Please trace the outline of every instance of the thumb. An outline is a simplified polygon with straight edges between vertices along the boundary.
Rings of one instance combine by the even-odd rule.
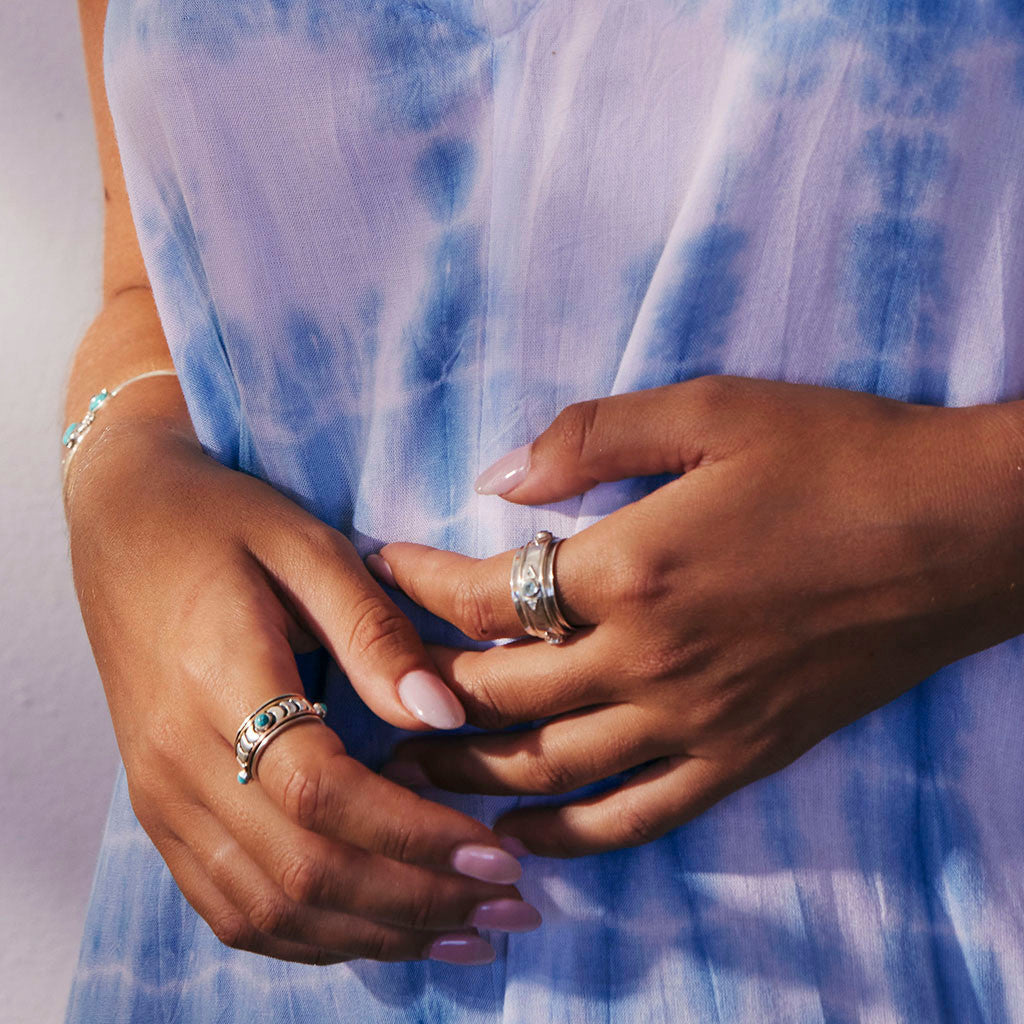
[[[709,379],[698,378],[682,383],[575,403],[564,408],[548,428],[532,442],[508,453],[481,473],[474,486],[479,494],[497,495],[519,504],[540,504],[561,500],[585,492],[601,482],[664,473],[681,474],[697,466],[704,454],[703,442],[708,432],[698,381]]]

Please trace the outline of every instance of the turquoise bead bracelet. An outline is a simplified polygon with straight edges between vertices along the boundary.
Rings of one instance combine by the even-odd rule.
[[[90,428],[100,407],[114,397],[125,387],[134,382],[148,377],[172,375],[177,375],[177,371],[172,369],[159,369],[145,372],[125,380],[112,390],[104,388],[90,398],[88,409],[81,421],[69,424],[61,438],[61,445],[70,451],[63,465],[63,475],[66,476],[69,466],[80,441]]]

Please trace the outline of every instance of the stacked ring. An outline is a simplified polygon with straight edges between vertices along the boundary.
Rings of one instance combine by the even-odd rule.
[[[556,549],[562,538],[555,539],[550,531],[542,530],[516,552],[513,558],[510,576],[511,595],[517,614],[526,633],[543,639],[552,644],[562,644],[575,629],[567,621],[557,602],[554,579],[554,561]]]
[[[326,714],[326,706],[321,702],[311,703],[304,695],[291,693],[279,696],[265,703],[245,718],[236,735],[235,742],[236,759],[241,767],[236,779],[243,785],[255,778],[258,759],[269,740],[286,728],[308,718],[323,720]]]

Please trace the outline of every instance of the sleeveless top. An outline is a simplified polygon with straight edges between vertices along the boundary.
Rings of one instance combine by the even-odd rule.
[[[412,540],[481,557],[519,546],[538,528],[569,536],[655,486],[650,479],[611,484],[549,507],[521,507],[473,492],[474,476],[508,450],[534,439],[567,403],[719,373],[838,386],[926,404],[967,405],[1024,397],[1024,4],[1019,0],[109,0],[105,74],[134,217],[164,329],[199,438],[214,459],[262,478],[350,538],[363,556],[389,540]],[[545,916],[538,932],[493,936],[499,958],[487,967],[357,961],[319,969],[225,948],[187,903],[132,813],[121,770],[105,834],[67,1020],[211,1022],[649,1022],[1000,1022],[1024,1019],[1023,636],[950,665],[895,701],[837,732],[780,773],[743,788],[694,821],[645,846],[571,860],[526,859],[520,890]],[[354,756],[377,768],[401,735],[366,710],[324,651],[297,658],[308,691],[328,700],[333,724]],[[508,806],[546,800],[429,792],[490,824]],[[425,641],[469,645],[461,633],[397,595]]]

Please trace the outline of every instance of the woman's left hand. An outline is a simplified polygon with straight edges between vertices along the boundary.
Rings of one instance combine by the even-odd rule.
[[[471,723],[487,730],[547,718],[531,730],[408,740],[397,748],[398,777],[412,783],[419,769],[441,789],[497,794],[558,794],[642,764],[644,768],[616,789],[561,805],[517,809],[497,821],[495,830],[516,837],[533,853],[565,858],[648,842],[688,820],[739,787],[784,767],[835,730],[890,701],[946,664],[1024,631],[1021,528],[1024,511],[1020,404],[958,408],[913,405],[861,392],[729,376],[709,376],[663,387],[568,406],[536,441],[496,464],[506,500],[534,506],[582,493],[600,482],[660,473],[684,474],[560,543],[555,561],[559,604],[578,631],[561,647],[531,638],[481,651],[429,648],[442,674],[461,700]],[[482,560],[411,543],[390,543],[367,562],[386,579],[388,569],[408,596],[478,640],[522,635],[509,590],[510,551]]]

